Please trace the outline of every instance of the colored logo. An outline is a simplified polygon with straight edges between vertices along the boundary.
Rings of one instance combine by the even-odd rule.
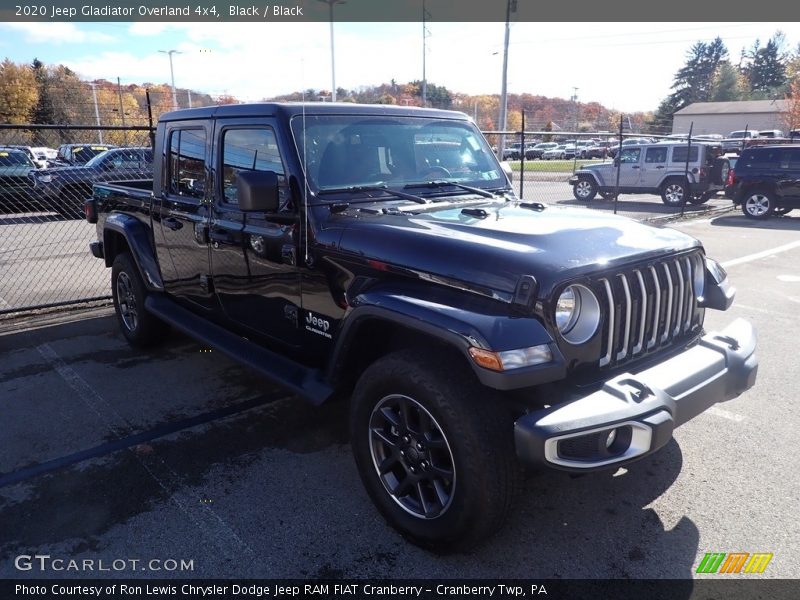
[[[696,569],[696,573],[713,574],[737,574],[741,573],[754,574],[759,574],[764,572],[767,566],[773,557],[773,553],[752,553],[741,552],[737,553],[706,553]]]

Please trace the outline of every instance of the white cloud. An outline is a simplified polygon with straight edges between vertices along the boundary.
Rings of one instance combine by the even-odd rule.
[[[96,42],[107,43],[116,40],[113,36],[98,32],[89,32],[79,29],[75,24],[64,22],[47,23],[29,22],[21,23],[0,23],[0,28],[7,28],[21,33],[25,41],[29,43],[38,43],[59,44],[81,42],[81,43]]]

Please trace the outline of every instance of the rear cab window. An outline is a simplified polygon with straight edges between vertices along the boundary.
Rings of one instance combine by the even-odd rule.
[[[168,193],[176,195],[202,199],[205,194],[205,173],[206,133],[204,129],[193,128],[191,129],[176,129],[170,132],[168,168]]]

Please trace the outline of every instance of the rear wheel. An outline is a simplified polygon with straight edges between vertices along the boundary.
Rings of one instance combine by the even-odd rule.
[[[783,216],[791,212],[792,208],[783,206],[781,207],[775,207],[773,211],[773,214],[777,216]]]
[[[710,198],[710,194],[705,193],[698,196],[694,196],[688,199],[688,202],[694,205],[700,205],[706,203]]]
[[[576,199],[583,202],[588,202],[594,199],[594,198],[597,193],[597,186],[593,180],[585,178],[581,178],[573,185],[573,194]]]
[[[679,206],[682,204],[687,192],[685,180],[676,179],[669,179],[662,185],[661,194],[663,203],[668,206]]]
[[[353,453],[363,483],[374,504],[393,527],[416,544],[439,551],[465,550],[493,534],[501,527],[510,510],[517,485],[517,469],[513,446],[513,423],[499,401],[487,401],[486,393],[466,366],[454,359],[442,361],[441,355],[406,349],[380,358],[363,372],[352,396],[350,425]]]
[[[746,194],[742,203],[742,211],[744,215],[750,218],[759,220],[768,218],[775,209],[773,195],[763,190],[756,190]]]
[[[112,268],[112,297],[116,314],[122,333],[131,345],[138,347],[147,347],[155,344],[162,339],[168,330],[168,326],[146,310],[144,306],[147,292],[136,265],[131,255],[126,252],[116,256]]]

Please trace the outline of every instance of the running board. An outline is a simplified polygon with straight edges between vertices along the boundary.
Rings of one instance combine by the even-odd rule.
[[[254,343],[207,320],[198,316],[164,296],[151,294],[146,297],[145,304],[146,310],[191,337],[224,353],[236,361],[249,367],[269,379],[289,389],[315,405],[320,405],[332,395],[334,389],[321,379],[321,371],[307,367]]]

